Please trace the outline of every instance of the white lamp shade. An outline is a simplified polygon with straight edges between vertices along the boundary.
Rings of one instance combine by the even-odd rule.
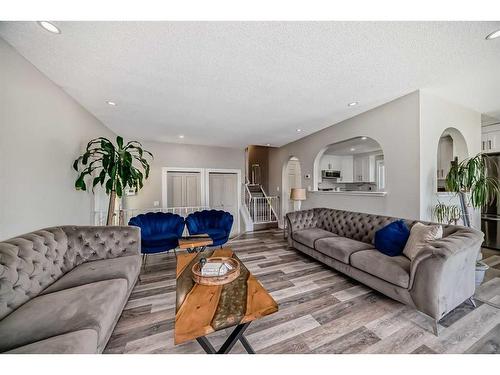
[[[302,188],[291,188],[290,196],[290,200],[299,201],[306,200],[306,189]]]

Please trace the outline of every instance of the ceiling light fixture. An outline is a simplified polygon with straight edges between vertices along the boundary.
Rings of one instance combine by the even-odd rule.
[[[182,135],[177,136],[181,139],[185,139],[183,138],[186,136]]]
[[[500,29],[498,30],[497,30],[489,34],[485,37],[486,40],[490,40],[492,39],[499,38],[500,36]]]
[[[107,99],[106,103],[111,106],[115,106],[117,105],[116,102],[108,100]]]
[[[55,34],[59,34],[61,33],[60,29],[50,22],[48,21],[38,21],[37,23],[43,28],[47,31]]]
[[[295,130],[298,132],[301,132],[303,130],[299,128]]]
[[[349,107],[355,106],[359,104],[358,102],[352,102],[348,104],[348,108]]]

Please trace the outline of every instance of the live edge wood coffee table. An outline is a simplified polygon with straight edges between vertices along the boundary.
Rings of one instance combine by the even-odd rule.
[[[254,351],[243,334],[248,327],[251,321],[255,320],[278,311],[278,305],[267,291],[240,261],[240,276],[233,281],[225,285],[211,286],[196,284],[192,278],[192,266],[203,257],[232,257],[239,260],[230,248],[225,248],[197,253],[182,253],[177,256],[176,281],[176,309],[174,341],[176,345],[191,340],[196,339],[206,352],[210,354],[228,354],[235,344],[239,340],[248,353],[253,355]],[[237,326],[217,352],[205,336],[213,332],[225,329],[233,326]]]

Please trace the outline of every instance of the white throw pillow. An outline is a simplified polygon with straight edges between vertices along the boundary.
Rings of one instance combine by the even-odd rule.
[[[404,249],[403,254],[412,260],[416,257],[419,251],[424,247],[427,242],[437,239],[442,238],[443,230],[441,225],[425,225],[421,223],[417,223],[411,228],[410,235]]]

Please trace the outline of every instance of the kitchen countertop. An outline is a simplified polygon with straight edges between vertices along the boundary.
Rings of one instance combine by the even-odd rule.
[[[311,191],[307,193],[310,193],[315,194],[336,195],[345,195],[364,196],[378,196],[382,197],[387,195],[387,192],[383,191],[384,192],[378,191],[322,191],[319,190],[315,191]]]

